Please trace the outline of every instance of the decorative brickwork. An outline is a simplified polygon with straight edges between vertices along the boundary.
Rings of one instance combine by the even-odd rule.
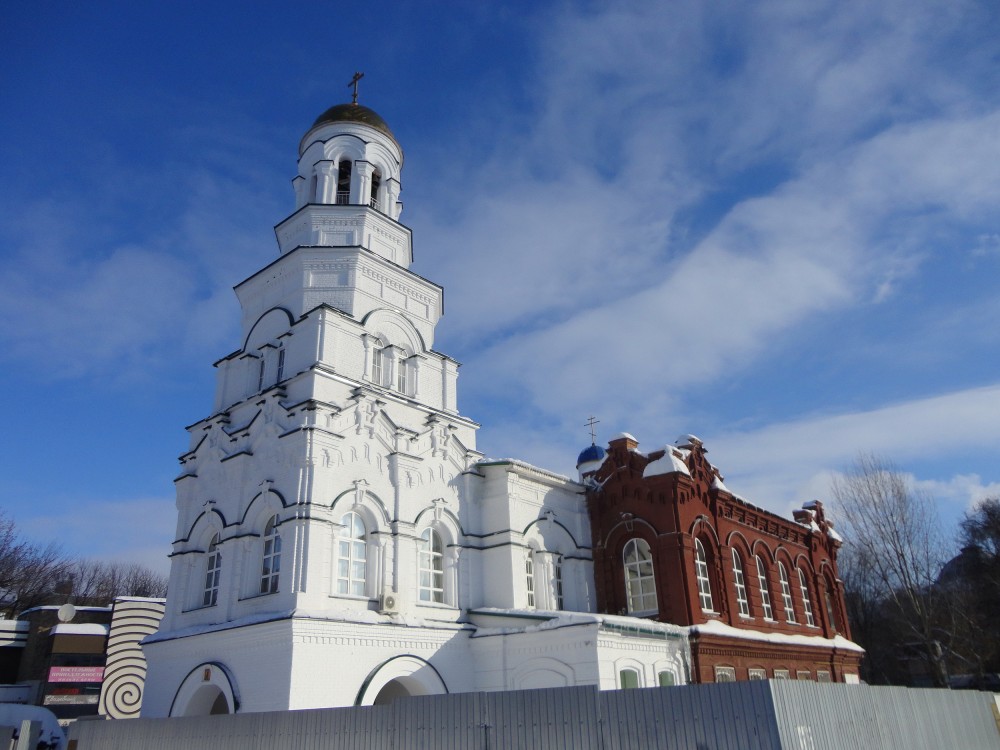
[[[604,464],[589,476],[587,499],[592,536],[598,612],[630,614],[696,628],[692,634],[692,680],[703,682],[714,681],[717,666],[735,668],[737,679],[749,679],[749,670],[763,669],[772,678],[775,669],[817,676],[818,672],[831,672],[834,680],[844,681],[844,673],[856,675],[861,652],[851,644],[836,560],[840,542],[819,501],[807,503],[793,521],[754,506],[728,491],[718,470],[708,461],[703,443],[690,435],[659,451],[640,453],[635,438],[625,435],[611,441]],[[637,611],[637,603],[650,601],[638,595],[639,585],[648,585],[641,566],[645,565],[655,576],[656,612]],[[648,545],[650,561],[636,561],[634,551],[645,546],[628,544],[636,538]]]

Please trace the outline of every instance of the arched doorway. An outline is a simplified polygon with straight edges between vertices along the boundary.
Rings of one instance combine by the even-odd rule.
[[[219,663],[204,663],[190,671],[176,692],[169,714],[171,717],[184,716],[203,716],[235,713],[239,706],[238,697],[228,670]]]
[[[399,698],[414,696],[446,694],[449,692],[439,673],[429,662],[419,657],[406,655],[394,657],[381,664],[370,673],[364,682],[355,702],[356,705],[386,705]]]

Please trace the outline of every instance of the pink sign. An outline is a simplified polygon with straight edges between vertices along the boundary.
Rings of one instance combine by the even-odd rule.
[[[49,683],[86,683],[103,682],[104,667],[97,667],[51,667],[49,671],[48,680]]]

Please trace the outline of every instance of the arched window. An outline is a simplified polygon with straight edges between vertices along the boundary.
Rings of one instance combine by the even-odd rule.
[[[419,601],[424,602],[444,603],[444,593],[443,545],[439,534],[432,529],[427,529],[422,533],[418,546]]]
[[[745,581],[742,561],[739,554],[735,548],[732,551],[733,576],[736,592],[739,614],[743,616],[749,616],[750,612]]]
[[[657,601],[653,563],[649,546],[643,539],[632,539],[625,545],[623,553],[627,604],[629,613],[644,613],[657,611]]]
[[[351,511],[343,516],[340,521],[341,527],[338,536],[337,561],[337,593],[362,597],[367,595],[367,532],[364,522],[358,513]]]
[[[206,568],[206,576],[202,606],[213,606],[217,604],[221,571],[221,553],[219,549],[220,537],[217,533],[212,539],[207,551]]]
[[[790,623],[796,623],[792,597],[791,593],[789,580],[786,569],[783,564],[779,562],[778,566],[784,612],[786,621]]]
[[[815,621],[812,608],[806,576],[801,568],[797,568],[797,570],[805,617],[807,626],[815,626]]]
[[[698,587],[700,604],[703,611],[714,611],[713,601],[706,554],[701,541],[695,538],[695,553],[696,575]]]
[[[620,685],[620,689],[634,689],[639,688],[640,684],[639,673],[637,670],[628,668],[620,670],[619,675]]]
[[[378,201],[379,197],[379,191],[381,183],[381,174],[378,169],[374,169],[371,178],[371,183],[370,204],[371,208],[378,209],[379,205]]]
[[[525,573],[526,579],[527,607],[532,608],[536,607],[535,596],[535,584],[534,567],[533,552],[529,550],[525,558]]]
[[[834,604],[834,585],[828,576],[825,580],[825,587],[824,596],[827,618],[830,628],[836,632],[840,630]]]
[[[348,159],[341,159],[338,166],[336,198],[335,200],[336,204],[343,205],[348,204],[350,200],[350,187],[352,168],[352,162]]]
[[[761,596],[761,604],[765,620],[773,620],[773,611],[771,603],[766,567],[761,557],[755,555],[758,583]]]
[[[279,517],[276,515],[269,519],[265,527],[263,537],[260,587],[259,594],[277,593],[281,559],[281,538],[278,529]]]

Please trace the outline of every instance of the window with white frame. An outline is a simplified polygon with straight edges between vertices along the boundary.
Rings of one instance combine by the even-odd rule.
[[[529,551],[525,558],[525,571],[526,581],[527,605],[530,609],[535,607],[535,582],[534,569],[533,552]]]
[[[831,675],[830,671],[822,670],[817,670],[817,682],[824,683],[832,683]]]
[[[376,339],[373,344],[372,374],[371,381],[379,386],[383,384],[387,356],[381,340]]]
[[[257,389],[255,390],[259,391],[263,389],[265,374],[265,360],[262,354],[259,363],[258,370]]]
[[[797,570],[805,617],[808,626],[815,626],[815,621],[812,608],[806,576],[801,568],[797,568]]]
[[[408,374],[410,368],[407,361],[400,356],[397,360],[396,365],[396,390],[405,395],[408,393]]]
[[[811,672],[808,670],[797,670],[796,673],[796,680],[811,680],[812,678]]]
[[[773,678],[777,680],[782,679],[786,680],[790,679],[790,673],[788,669],[773,669]]]
[[[658,672],[658,683],[660,687],[667,687],[676,685],[674,672],[667,670]]]
[[[619,671],[620,689],[632,689],[640,687],[639,678],[639,673],[634,669],[623,669]]]
[[[276,382],[280,383],[284,379],[285,357],[285,350],[282,346],[278,351],[277,367]]]
[[[766,670],[762,668],[750,668],[748,671],[748,676],[749,680],[767,680]]]
[[[264,594],[274,593],[278,591],[278,587],[281,561],[281,536],[278,528],[279,518],[276,514],[269,519],[265,527],[262,542],[262,557],[259,593]]]
[[[444,603],[444,583],[443,546],[440,535],[434,529],[426,529],[422,534],[418,543],[418,593],[420,602]]]
[[[735,547],[732,551],[733,575],[736,592],[739,614],[746,617],[750,615],[749,605],[742,561],[740,556]]]
[[[341,528],[338,533],[337,548],[337,594],[362,597],[367,596],[367,530],[361,515],[351,510],[340,519]]]
[[[207,551],[206,566],[206,577],[203,592],[202,606],[213,606],[217,604],[221,572],[221,551],[219,550],[220,538],[219,534],[215,534],[210,543]]]
[[[716,666],[714,670],[715,674],[715,682],[719,683],[724,682],[736,682],[736,675],[735,668],[730,666]]]
[[[790,623],[796,623],[792,597],[788,575],[785,566],[779,561],[778,566],[785,620]]]
[[[764,619],[769,620],[773,620],[773,612],[769,592],[769,588],[766,567],[761,557],[755,555],[758,583],[761,596],[761,603]]]
[[[657,608],[657,598],[652,557],[648,543],[641,539],[631,539],[625,546],[623,552],[627,605],[629,613],[655,612]]]
[[[714,611],[714,609],[709,572],[706,555],[702,542],[696,538],[695,541],[695,557],[696,575],[698,587],[700,604],[703,611]]]

